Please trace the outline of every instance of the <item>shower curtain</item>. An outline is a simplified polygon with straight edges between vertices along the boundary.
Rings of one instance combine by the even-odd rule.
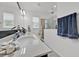
[[[74,38],[78,38],[77,23],[77,20],[76,16],[77,18],[77,13],[74,13],[60,18],[58,18],[57,22],[58,20],[58,29],[57,34],[64,37]]]

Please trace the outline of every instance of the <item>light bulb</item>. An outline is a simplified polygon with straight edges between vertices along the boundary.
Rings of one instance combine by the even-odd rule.
[[[56,8],[58,6],[54,5],[53,7]]]
[[[23,9],[23,15],[26,15],[25,11]]]
[[[21,16],[23,14],[22,9],[20,10]]]
[[[22,16],[23,14],[23,16],[27,14],[25,12],[22,8],[20,11]]]

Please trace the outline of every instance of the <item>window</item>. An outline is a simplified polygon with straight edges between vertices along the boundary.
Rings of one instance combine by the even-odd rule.
[[[6,28],[12,28],[14,25],[14,15],[10,13],[3,13],[3,27]]]
[[[40,21],[39,17],[33,17],[33,28],[39,28],[40,26]]]

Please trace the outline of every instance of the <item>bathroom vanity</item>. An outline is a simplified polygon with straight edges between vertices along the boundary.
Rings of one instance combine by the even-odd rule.
[[[37,36],[32,33],[26,33],[26,34],[21,36],[14,42],[17,46],[18,47],[20,48],[18,49],[14,52],[11,54],[7,55],[3,55],[3,57],[35,57],[48,56],[46,55],[52,51],[48,46],[44,44],[45,43],[41,41]],[[3,41],[7,42],[7,40],[11,39],[14,34],[11,35],[6,37],[1,40],[5,40]],[[0,42],[1,42],[1,41],[0,40]]]

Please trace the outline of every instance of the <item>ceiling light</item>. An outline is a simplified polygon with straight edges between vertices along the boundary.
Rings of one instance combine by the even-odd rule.
[[[18,1],[17,4],[22,16],[25,16],[26,14],[24,9],[22,8],[21,7]]]
[[[21,15],[24,14],[22,12],[22,8],[20,11]]]
[[[26,15],[25,11],[23,9],[23,14]]]
[[[25,16],[26,14],[24,10],[22,8],[20,11],[22,16]]]
[[[54,5],[53,7],[56,8],[58,6]]]

